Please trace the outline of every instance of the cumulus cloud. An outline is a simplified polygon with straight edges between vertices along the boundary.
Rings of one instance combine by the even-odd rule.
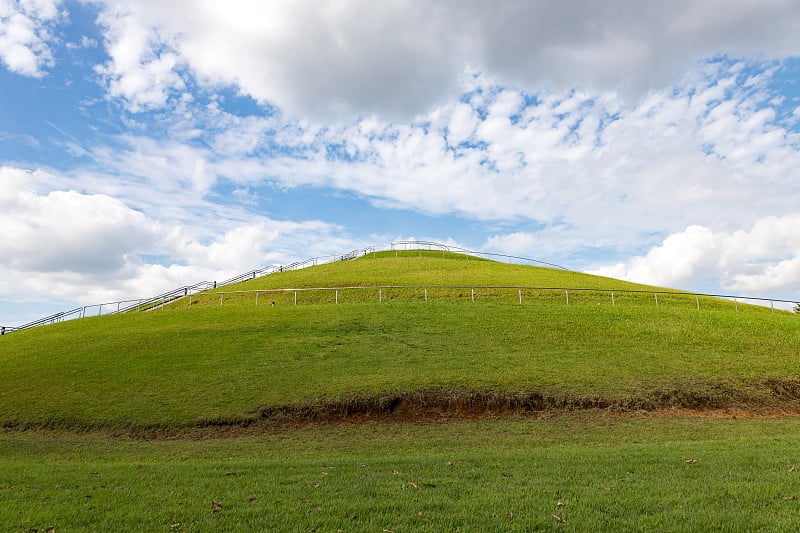
[[[45,73],[44,69],[53,65],[53,57],[49,43],[54,39],[52,28],[62,17],[60,10],[61,0],[0,0],[0,60],[9,71],[26,76],[41,78]]]
[[[211,204],[205,196],[221,181],[234,185],[233,197],[245,201],[264,189],[306,186],[352,192],[380,207],[408,209],[436,215],[458,214],[476,220],[526,226],[487,240],[488,249],[560,262],[583,250],[601,250],[634,255],[659,240],[692,226],[745,228],[770,215],[793,212],[800,198],[798,134],[778,117],[775,94],[767,89],[775,68],[727,60],[702,65],[671,86],[651,93],[633,106],[611,93],[541,91],[529,94],[504,86],[484,75],[468,70],[462,77],[462,98],[435,108],[413,122],[386,122],[372,116],[336,126],[276,117],[236,117],[213,105],[190,104],[186,111],[199,121],[166,140],[128,134],[116,137],[113,145],[91,147],[88,152],[99,167],[93,178],[83,174],[80,179],[91,190],[121,198],[139,210],[159,210],[166,221],[180,203],[177,220],[194,208],[199,219],[216,215],[223,233],[240,225],[224,206]]]
[[[171,92],[182,89],[185,85],[177,70],[181,58],[170,46],[169,39],[162,36],[157,27],[150,27],[139,24],[131,10],[121,5],[113,5],[102,11],[98,19],[99,24],[103,27],[106,38],[105,46],[111,59],[104,64],[97,66],[96,70],[104,81],[109,97],[122,99],[133,112],[164,107]]]
[[[163,105],[169,91],[181,88],[184,65],[195,79],[207,85],[228,84],[263,103],[269,102],[296,115],[340,117],[375,113],[387,117],[411,117],[455,95],[457,76],[467,64],[515,86],[564,88],[581,87],[595,91],[615,90],[638,96],[673,79],[700,58],[727,54],[743,57],[782,57],[799,54],[800,8],[791,0],[773,0],[761,2],[711,0],[644,3],[637,0],[537,2],[493,2],[456,0],[432,3],[415,1],[381,2],[362,0],[315,2],[304,0],[286,3],[239,0],[229,2],[104,0],[101,18],[111,59],[102,69],[111,95],[124,97],[134,108]]]
[[[664,286],[685,287],[693,281],[713,276],[722,278],[721,285],[723,289],[748,294],[759,293],[785,295],[800,291],[800,213],[795,212],[778,217],[767,217],[760,219],[747,229],[729,231],[700,226],[691,226],[680,232],[670,235],[646,254],[634,257],[626,261],[593,269],[593,273],[633,281]]]
[[[223,280],[246,271],[271,264],[286,264],[299,260],[334,253],[364,245],[349,238],[340,227],[318,221],[276,221],[262,216],[244,217],[216,220],[207,225],[185,225],[160,222],[158,209],[148,214],[133,209],[121,201],[104,194],[87,194],[71,190],[50,190],[71,181],[68,177],[4,166],[0,168],[0,225],[5,231],[0,243],[0,293],[7,299],[30,301],[40,298],[90,304],[149,296],[180,286],[204,280]],[[182,220],[194,221],[190,215]]]
[[[0,201],[0,224],[4,229],[4,237],[0,242],[0,256],[4,265],[18,270],[38,272],[80,272],[90,274],[98,274],[119,269],[125,264],[125,254],[135,253],[149,246],[158,231],[157,227],[142,214],[126,207],[120,201],[105,195],[86,195],[71,191],[53,191],[41,196],[27,186],[27,173],[14,168],[0,167],[0,177],[5,186]]]
[[[710,64],[670,88],[652,92],[637,105],[626,105],[613,94],[572,91],[527,94],[501,86],[479,75],[461,102],[440,106],[414,123],[387,123],[368,118],[335,128],[282,129],[279,135],[266,128],[243,141],[253,155],[216,153],[209,166],[215,174],[246,186],[268,183],[291,187],[305,185],[352,191],[377,204],[436,214],[456,213],[478,220],[523,220],[548,229],[537,237],[541,242],[559,228],[557,242],[576,248],[606,247],[633,250],[652,241],[652,235],[665,236],[694,224],[707,225],[729,220],[731,211],[737,212],[735,223],[743,226],[770,214],[790,212],[800,199],[800,156],[797,151],[798,134],[777,120],[769,91],[748,87],[744,63],[719,62]],[[258,146],[292,136],[294,146],[262,158]],[[562,236],[568,231],[572,233],[568,242]]]
[[[315,193],[355,195],[377,206],[460,217],[490,230],[485,249],[573,265],[567,258],[597,250],[622,262],[613,266],[620,275],[671,285],[720,274],[730,289],[792,288],[796,249],[769,240],[781,223],[790,225],[800,198],[798,103],[774,87],[784,66],[779,58],[800,54],[797,2],[683,1],[653,5],[633,1],[544,3],[307,1],[284,3],[97,0],[98,20],[108,58],[95,68],[108,97],[142,115],[123,117],[137,122],[124,134],[101,133],[76,150],[75,168],[0,201],[21,220],[38,221],[14,229],[51,251],[35,256],[30,243],[17,239],[2,245],[3,268],[29,273],[25,283],[68,285],[100,297],[85,275],[118,272],[110,290],[131,292],[188,277],[222,276],[262,265],[359,247],[343,228],[319,221],[275,221],[259,212],[274,189],[302,187]],[[40,76],[52,61],[50,28],[60,20],[57,3],[0,0],[0,54],[7,50],[9,21],[27,17],[31,31],[15,41],[31,54],[12,71]],[[217,89],[223,86],[265,104],[259,115],[236,116]],[[88,260],[102,242],[114,261]],[[53,228],[49,213],[71,218],[65,228]],[[80,231],[93,236],[91,243],[68,240]],[[113,221],[102,230],[80,221]],[[59,260],[72,270],[49,270]]]

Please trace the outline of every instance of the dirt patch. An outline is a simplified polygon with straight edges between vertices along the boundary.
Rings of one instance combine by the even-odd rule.
[[[800,378],[770,378],[762,380],[738,381],[692,381],[677,385],[662,385],[620,396],[576,395],[560,391],[450,388],[436,388],[413,391],[385,391],[377,394],[357,393],[335,398],[321,397],[286,405],[263,406],[242,417],[227,419],[204,419],[191,426],[169,427],[159,426],[133,427],[108,423],[94,427],[76,422],[53,421],[47,425],[16,422],[3,424],[3,428],[13,430],[63,430],[103,434],[111,437],[153,439],[192,439],[221,438],[278,432],[316,425],[353,425],[373,422],[426,424],[462,420],[479,420],[514,416],[534,419],[558,416],[591,416],[595,414],[622,418],[645,417],[760,418],[800,417]]]
[[[332,423],[374,421],[423,422],[457,419],[493,418],[512,415],[531,416],[549,412],[564,413],[591,410],[603,410],[623,416],[646,412],[652,416],[666,416],[670,413],[691,413],[695,416],[719,417],[723,416],[760,417],[794,416],[800,413],[800,379],[769,378],[761,381],[721,381],[709,382],[695,381],[677,386],[660,386],[625,396],[583,396],[560,392],[533,390],[438,388],[415,391],[387,391],[380,394],[353,394],[344,398],[318,398],[297,404],[261,407],[256,410],[256,423],[263,424]]]

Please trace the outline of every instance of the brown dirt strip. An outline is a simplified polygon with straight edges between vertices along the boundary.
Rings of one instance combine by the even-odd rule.
[[[317,398],[290,405],[259,407],[250,414],[238,419],[209,419],[192,426],[174,427],[155,426],[145,427],[116,426],[112,423],[94,426],[54,423],[42,424],[13,422],[0,425],[7,430],[60,430],[102,434],[110,437],[156,439],[186,438],[193,439],[222,438],[280,432],[317,425],[351,425],[377,422],[427,424],[463,420],[478,420],[511,417],[538,419],[559,416],[609,416],[619,418],[643,417],[652,418],[674,417],[727,418],[759,418],[763,419],[800,417],[800,378],[770,378],[761,380],[735,381],[694,382],[652,388],[627,397],[577,396],[566,393],[530,390],[438,388],[415,391],[386,391],[379,394],[355,393],[343,398]]]

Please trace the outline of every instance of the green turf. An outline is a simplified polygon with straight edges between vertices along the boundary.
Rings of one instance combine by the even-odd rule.
[[[790,531],[800,521],[800,436],[799,420],[617,419],[600,413],[535,420],[512,419],[439,425],[381,424],[339,427],[316,426],[284,433],[230,439],[158,441],[109,440],[96,435],[0,432],[0,524],[8,531],[80,530],[149,531],[519,531],[548,530],[575,531]]]
[[[717,406],[740,402],[770,406],[772,391],[761,386],[766,379],[797,380],[800,357],[800,316],[776,311],[705,298],[698,312],[694,298],[663,296],[657,307],[652,293],[618,295],[612,307],[608,293],[584,293],[547,297],[528,289],[520,306],[517,290],[479,290],[474,303],[469,289],[424,300],[420,289],[407,289],[379,303],[375,290],[341,290],[340,304],[302,301],[296,307],[289,292],[272,307],[265,295],[257,307],[252,292],[219,304],[217,295],[191,307],[186,299],[153,311],[82,319],[15,333],[0,339],[0,424],[16,427],[111,428],[187,427],[198,424],[247,422],[278,406],[319,406],[421,391],[483,391],[487,394],[521,394],[533,390],[567,402],[600,399],[634,407],[656,400],[669,403],[671,397]],[[239,285],[236,289],[321,286],[390,285],[433,284],[598,287],[626,289],[643,287],[581,274],[430,253],[371,257],[267,276]]]
[[[263,277],[143,312],[88,318],[17,332],[0,338],[0,427],[0,502],[0,531],[535,531],[708,531],[793,530],[800,519],[799,419],[757,420],[620,417],[613,413],[674,405],[776,411],[796,408],[800,390],[800,316],[723,300],[675,293],[577,273],[500,263],[437,252],[392,252]],[[337,415],[355,411],[363,422],[394,401],[400,406],[384,420],[417,420],[413,423],[336,423]],[[452,412],[491,418],[431,423]],[[519,418],[514,406],[538,413],[538,419]],[[328,423],[295,426],[318,415]]]

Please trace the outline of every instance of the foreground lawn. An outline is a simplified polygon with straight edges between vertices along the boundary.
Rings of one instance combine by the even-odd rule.
[[[10,531],[78,530],[151,531],[499,531],[559,530],[568,531],[708,531],[793,530],[800,519],[800,419],[769,420],[666,418],[618,418],[595,412],[537,420],[513,419],[450,423],[441,425],[375,424],[339,427],[319,426],[280,433],[222,439],[155,441],[111,439],[106,435],[57,432],[0,432],[0,527]]]

